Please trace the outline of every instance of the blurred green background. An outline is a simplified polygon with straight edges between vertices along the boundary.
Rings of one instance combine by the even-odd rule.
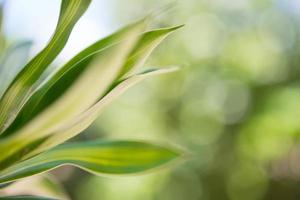
[[[58,59],[56,63],[62,63],[75,51],[125,24],[154,11],[159,11],[156,21],[157,25],[169,25],[186,24],[184,28],[171,36],[153,55],[147,66],[158,66],[179,65],[183,67],[181,71],[149,80],[132,89],[107,109],[92,127],[74,140],[91,140],[95,138],[127,139],[152,141],[163,144],[179,146],[189,152],[188,159],[180,164],[154,173],[140,176],[111,178],[97,177],[72,168],[64,168],[53,172],[64,184],[72,199],[83,200],[221,200],[292,200],[300,198],[300,56],[299,42],[300,36],[300,2],[296,0],[186,0],[182,1],[162,0],[123,0],[100,1],[94,0],[90,10],[77,26],[63,57]],[[8,5],[6,32],[11,41],[26,38],[32,39],[36,42],[32,54],[47,41],[58,15],[59,1],[11,0]],[[46,17],[50,23],[38,34],[33,28],[39,25],[39,19],[30,22],[39,13],[42,22]],[[86,28],[80,31],[80,25]],[[90,32],[83,32],[89,27]]]

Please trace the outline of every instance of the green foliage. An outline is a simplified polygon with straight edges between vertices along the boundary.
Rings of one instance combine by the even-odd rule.
[[[73,28],[90,4],[90,0],[62,0],[60,14],[56,29],[51,39],[44,49],[27,63],[27,55],[31,42],[26,42],[6,50],[2,57],[0,69],[0,147],[1,151],[0,158],[0,182],[2,186],[13,181],[56,168],[62,165],[73,165],[96,174],[129,174],[141,172],[155,168],[170,162],[181,156],[176,151],[143,142],[120,141],[114,142],[83,142],[75,144],[56,146],[77,135],[89,126],[107,105],[129,88],[147,77],[176,70],[176,67],[149,70],[139,73],[135,70],[143,65],[150,54],[163,39],[181,26],[151,30],[147,30],[149,18],[138,21],[89,46],[56,71],[45,73],[49,66],[65,46]],[[25,197],[2,197],[6,199],[25,199]],[[26,197],[26,199],[38,199],[40,198]]]
[[[95,141],[89,142],[75,144],[62,145],[32,158],[16,164],[0,172],[0,182],[3,183],[14,181],[19,179],[39,173],[50,170],[59,166],[68,164],[76,166],[96,174],[128,174],[142,172],[154,168],[172,160],[179,156],[179,154],[165,148],[154,145],[141,142],[120,141],[110,142]]]

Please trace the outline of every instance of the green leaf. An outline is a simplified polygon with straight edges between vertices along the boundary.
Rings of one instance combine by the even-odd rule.
[[[53,169],[63,165],[73,165],[95,174],[104,175],[115,175],[139,173],[155,168],[159,167],[179,157],[179,153],[175,151],[159,146],[142,142],[122,141],[102,142],[104,141],[94,141],[92,142],[86,142],[64,145],[59,146],[51,150],[32,158],[16,164],[0,172],[0,183],[5,183],[17,180],[26,177]]]
[[[182,27],[184,25],[180,25],[178,26],[158,29],[150,31],[149,31],[143,34],[140,39],[136,46],[131,53],[120,73],[120,77],[132,75],[135,71],[138,68],[144,64],[146,60],[152,52],[169,34]]]
[[[35,83],[37,82],[42,74],[57,56],[61,51],[65,45],[74,26],[79,19],[86,10],[89,5],[91,0],[62,0],[62,1],[59,19],[55,32],[52,38],[45,48],[30,61],[18,75],[5,93],[0,102],[0,135],[11,124],[23,106],[30,97],[37,86]]]
[[[99,115],[104,108],[108,105],[115,99],[132,86],[148,77],[160,74],[167,73],[171,72],[178,69],[175,67],[166,68],[149,70],[146,72],[129,77],[119,83],[109,92],[101,99],[90,108],[86,111],[81,114],[68,123],[58,129],[54,131],[50,135],[42,137],[37,133],[33,133],[30,136],[26,135],[18,134],[15,136],[0,141],[0,149],[7,149],[0,154],[0,169],[2,169],[14,162],[21,159],[29,158],[53,147],[73,137],[78,134],[89,126]],[[34,144],[38,141],[38,145]]]
[[[178,69],[177,67],[167,67],[169,68],[154,69],[148,70],[142,73],[136,75],[132,75],[132,76],[123,80],[118,83],[101,99],[85,112],[78,116],[72,121],[66,124],[58,130],[48,137],[42,141],[40,145],[31,152],[26,155],[25,154],[25,158],[29,158],[62,143],[75,136],[84,130],[91,125],[94,120],[100,115],[103,109],[111,103],[128,89],[143,80],[149,77],[161,74],[168,73],[172,72]]]
[[[144,19],[137,22],[127,26],[107,37],[93,44],[82,51],[51,76],[51,78],[44,83],[42,87],[38,89],[25,105],[12,125],[3,134],[3,136],[9,135],[19,129],[25,124],[27,123],[44,110],[61,96],[64,94],[79,77],[83,71],[87,69],[92,61],[95,57],[104,53],[104,49],[108,48],[127,39],[134,29],[139,29],[145,26],[145,21]],[[101,93],[98,93],[98,96],[101,97]],[[110,67],[108,66],[99,66],[102,67]]]
[[[22,195],[18,196],[10,196],[0,197],[0,200],[58,200],[56,199],[46,197],[34,196],[25,195]]]
[[[77,78],[82,70],[75,70],[78,69],[85,69],[95,54],[101,53],[101,50],[119,41],[123,41],[130,30],[142,22],[140,21],[132,25],[130,25],[103,39],[97,42],[84,50],[77,55],[57,72],[51,79],[46,82],[46,84],[37,91],[24,107],[15,121],[8,130],[4,132],[3,136],[9,135],[27,123],[33,118],[61,96]],[[183,26],[173,27],[153,30],[143,33],[135,47],[130,54],[120,72],[119,77],[131,73],[140,66],[144,64],[145,61],[158,44],[172,32]]]
[[[116,44],[105,49],[95,57],[72,85],[57,101],[50,106],[36,118],[34,119],[23,128],[15,132],[12,136],[5,138],[0,141],[0,149],[4,148],[7,150],[0,154],[0,160],[2,160],[8,156],[25,147],[28,152],[28,145],[54,133],[71,120],[94,104],[107,90],[117,77],[126,58],[136,43],[139,37],[139,34],[144,25],[140,24],[134,27],[127,35],[127,40]],[[0,169],[4,164],[0,162]]]
[[[28,41],[24,41],[17,44],[7,50],[7,51],[1,60],[0,65],[0,97],[1,97],[9,85],[13,80],[16,75],[20,72],[28,60],[30,48],[31,48],[32,42]]]

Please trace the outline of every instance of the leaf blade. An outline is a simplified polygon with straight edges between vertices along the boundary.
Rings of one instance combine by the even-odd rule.
[[[103,50],[112,46],[121,41],[124,41],[128,35],[133,29],[142,24],[144,24],[145,18],[134,23],[127,26],[99,41],[91,45],[79,53],[75,56],[68,62],[56,72],[52,75],[50,79],[45,81],[45,82],[35,93],[28,101],[24,106],[19,115],[13,123],[10,128],[6,130],[3,134],[5,136],[10,134],[14,132],[25,124],[31,120],[45,109],[61,96],[70,86],[76,79],[80,74],[79,72],[85,69],[87,67],[97,54],[101,54]],[[78,72],[75,72],[76,68],[79,68]]]
[[[121,40],[124,40],[126,33],[135,26],[144,21],[143,19],[118,31],[115,33],[93,44],[82,51],[78,54],[65,65],[49,80],[36,92],[24,107],[15,121],[10,128],[2,135],[8,135],[28,122],[41,112],[57,99],[69,86],[68,80],[75,77],[69,78],[71,73],[74,68],[83,67],[79,65],[87,65],[92,56],[99,53],[102,50]],[[151,53],[169,34],[182,27],[183,25],[165,28],[156,29],[142,33],[139,40],[133,49],[120,71],[119,78],[121,78],[125,75],[129,76],[131,74],[138,68],[143,65]],[[85,63],[81,64],[82,60]]]
[[[139,36],[140,31],[144,26],[143,24],[139,24],[132,29],[127,35],[127,41],[119,43],[103,50],[101,55],[98,55],[84,72],[80,75],[76,81],[65,94],[60,97],[55,103],[50,106],[35,119],[9,137],[3,138],[0,142],[0,148],[7,149],[8,150],[0,154],[0,169],[6,166],[8,164],[2,164],[7,162],[6,158],[14,154],[23,148],[28,149],[28,145],[50,135],[70,120],[86,110],[96,102],[100,96],[106,92],[109,87],[114,81],[118,74],[128,54],[134,46]]]
[[[73,165],[81,168],[92,173],[103,175],[104,174],[116,175],[137,173],[146,171],[163,165],[179,157],[180,153],[160,146],[142,142],[122,141],[113,141],[109,142],[97,141],[85,142],[75,144],[63,145],[57,147],[47,152],[40,154],[33,158],[23,161],[0,172],[0,183],[5,183],[17,180],[35,174],[41,173],[66,164]]]
[[[54,34],[52,38],[45,48],[30,61],[18,75],[5,93],[0,102],[0,135],[6,129],[8,128],[15,118],[34,90],[36,86],[35,83],[48,66],[56,57],[58,55],[65,45],[73,28],[76,23],[86,10],[92,0],[62,0],[59,20]]]
[[[75,136],[84,130],[90,125],[92,124],[94,120],[98,117],[105,108],[117,98],[130,88],[143,80],[152,76],[168,73],[175,71],[179,68],[175,67],[167,67],[169,68],[164,68],[148,70],[145,72],[139,74],[133,75],[117,84],[115,87],[89,109],[85,112],[69,123],[47,138],[37,147],[31,152],[27,154],[24,158],[29,158],[62,143]]]
[[[180,28],[184,26],[185,25],[179,25],[177,26],[164,28],[156,29],[149,31],[145,32],[141,37],[139,41],[131,53],[129,58],[127,60],[122,69],[119,76],[120,78],[125,77],[127,77],[131,75],[135,72],[135,70],[142,66],[153,51],[163,40],[173,32]]]

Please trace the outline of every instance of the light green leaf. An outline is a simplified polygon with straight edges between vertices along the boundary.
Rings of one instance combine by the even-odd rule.
[[[97,42],[84,50],[77,55],[63,67],[42,87],[37,91],[24,107],[15,121],[10,128],[5,131],[3,135],[9,135],[21,127],[52,103],[64,93],[71,84],[79,75],[81,70],[86,68],[93,56],[108,46],[117,42],[117,41],[124,40],[125,35],[135,26],[142,22],[140,20],[139,22],[126,27],[106,38]],[[130,54],[121,70],[119,76],[131,73],[143,64],[157,45],[172,32],[181,27],[181,26],[153,30],[143,33],[135,47]],[[75,70],[79,68],[80,70]]]
[[[127,35],[127,40],[116,44],[105,49],[98,54],[81,74],[78,78],[63,95],[36,118],[31,121],[23,128],[17,131],[12,136],[4,138],[0,142],[0,149],[6,148],[6,151],[0,154],[0,168],[3,168],[3,159],[10,155],[14,154],[16,151],[26,147],[27,151],[30,149],[28,145],[56,132],[69,121],[84,111],[85,111],[97,101],[107,90],[117,77],[126,58],[136,43],[139,37],[139,34],[144,27],[143,23],[134,27]]]
[[[13,80],[16,75],[20,72],[28,60],[30,48],[32,44],[33,43],[29,41],[25,41],[19,43],[8,49],[4,56],[2,58],[0,64],[0,97],[1,97],[9,85]]]
[[[84,121],[75,126],[72,124],[77,124],[76,120],[82,116],[78,117],[74,120],[67,123],[67,121],[85,109],[78,111],[81,105],[83,105],[83,100],[79,101],[78,106],[74,107],[76,113],[67,118],[65,110],[68,106],[72,106],[71,102],[78,97],[78,93],[82,94],[79,97],[85,97],[84,95],[88,88],[91,89],[91,83],[96,86],[99,85],[100,89],[101,83],[98,84],[94,81],[83,81],[82,85],[87,85],[82,87],[82,93],[75,89],[72,97],[63,101],[65,103],[61,103],[62,107],[54,108],[50,106],[48,110],[53,113],[56,112],[56,116],[52,116],[54,126],[58,129],[42,130],[45,125],[45,122],[35,122],[41,117],[39,116],[30,123],[31,124],[37,123],[41,129],[32,131],[29,138],[29,131],[25,132],[19,131],[12,138],[0,143],[0,147],[10,149],[1,155],[0,158],[2,160],[17,153],[18,154],[14,160],[18,159],[24,155],[23,151],[27,152],[31,150],[26,146],[36,142],[37,140],[42,139],[48,135],[53,135],[59,132],[58,136],[50,137],[44,141],[40,141],[43,143],[33,152],[40,151],[39,149],[49,148],[62,142],[79,133],[87,127],[100,114],[95,114],[89,122],[85,124]],[[126,66],[130,66],[130,62],[132,67],[128,68],[129,71],[143,63],[138,60],[144,59],[140,55],[148,56],[152,49],[158,44],[158,40],[162,40],[167,34],[177,29],[179,27],[173,27],[173,28],[153,30],[142,35],[142,39],[140,41],[140,48],[135,47],[130,57],[131,61],[126,63]],[[155,70],[148,74],[141,74],[130,78],[130,80],[127,80],[119,86],[124,90],[135,83],[150,75],[172,71],[174,69],[162,69],[157,71]],[[49,94],[57,93],[59,89],[64,87],[63,84],[67,84],[67,80],[63,79],[56,87],[49,91]],[[95,94],[94,99],[101,97],[101,92],[105,92],[107,88],[101,87],[106,89],[93,93]],[[113,98],[108,97],[104,98],[103,102],[110,102]],[[93,74],[97,74],[107,77],[109,77],[100,71],[98,73],[94,72]],[[51,119],[49,115],[45,115],[44,119],[49,121]],[[107,83],[111,84],[113,82],[107,82],[102,84],[108,86]],[[46,97],[51,100],[51,95]],[[119,92],[117,96],[123,92]],[[106,51],[99,51],[102,53]],[[110,59],[115,61],[117,59]],[[111,65],[105,65],[108,67]],[[75,70],[75,67],[71,68]],[[114,71],[118,73],[120,71]],[[101,102],[98,104],[102,104],[102,100]],[[105,106],[107,103],[103,103]],[[99,111],[93,113],[99,113]],[[119,59],[120,55],[118,55]],[[126,85],[126,87],[122,86]],[[25,148],[25,150],[21,149]]]
[[[20,110],[26,102],[30,97],[37,86],[35,83],[37,82],[42,74],[46,69],[50,63],[54,60],[61,51],[65,45],[72,30],[74,26],[79,19],[86,10],[89,5],[91,0],[62,0],[61,9],[58,23],[54,34],[52,38],[45,48],[30,61],[18,75],[5,93],[0,102],[0,135],[11,124],[17,115]]]
[[[100,115],[103,109],[111,103],[128,89],[143,80],[151,76],[172,72],[178,69],[177,67],[167,67],[169,68],[152,69],[136,75],[132,75],[132,76],[121,81],[109,92],[101,99],[90,108],[86,111],[77,117],[71,122],[66,124],[47,138],[42,141],[40,145],[31,152],[25,155],[25,158],[29,158],[62,143],[75,136],[84,130],[91,125],[94,120]]]
[[[0,149],[7,149],[0,154],[0,170],[8,166],[12,163],[18,160],[23,159],[29,158],[53,147],[73,137],[78,134],[89,126],[99,115],[104,108],[108,105],[115,99],[132,86],[148,77],[160,74],[171,72],[179,68],[173,67],[168,67],[170,68],[165,68],[149,70],[143,73],[136,75],[134,75],[124,80],[119,83],[109,92],[101,99],[90,108],[86,111],[81,114],[68,123],[65,124],[58,129],[50,133],[50,135],[42,137],[39,137],[40,135],[36,133],[29,136],[20,134],[0,141]]]
[[[152,52],[169,34],[182,27],[184,25],[179,25],[179,26],[157,29],[144,33],[141,37],[135,48],[134,48],[122,69],[120,73],[120,77],[132,75],[135,71],[138,68],[144,64],[146,60]]]
[[[41,154],[35,157],[16,164],[0,172],[0,183],[4,183],[13,181],[36,174],[51,170],[62,165],[73,165],[95,174],[104,175],[117,175],[138,173],[150,170],[151,169],[159,167],[179,157],[179,153],[175,151],[159,146],[142,142],[120,141],[105,142],[101,141],[95,141],[91,142],[84,142],[75,144],[63,145],[57,147],[51,150]]]
[[[19,129],[28,122],[63,95],[78,78],[85,69],[90,66],[90,64],[95,57],[104,53],[103,49],[110,47],[127,39],[134,29],[145,26],[145,19],[144,19],[137,22],[127,26],[118,31],[111,35],[95,43],[85,49],[79,53],[72,59],[56,72],[41,86],[29,100],[19,114],[19,115],[9,128],[3,133],[3,136],[9,135]],[[99,66],[102,67],[107,67],[105,66]],[[118,55],[114,55],[117,57]],[[99,96],[101,93],[97,95]]]

